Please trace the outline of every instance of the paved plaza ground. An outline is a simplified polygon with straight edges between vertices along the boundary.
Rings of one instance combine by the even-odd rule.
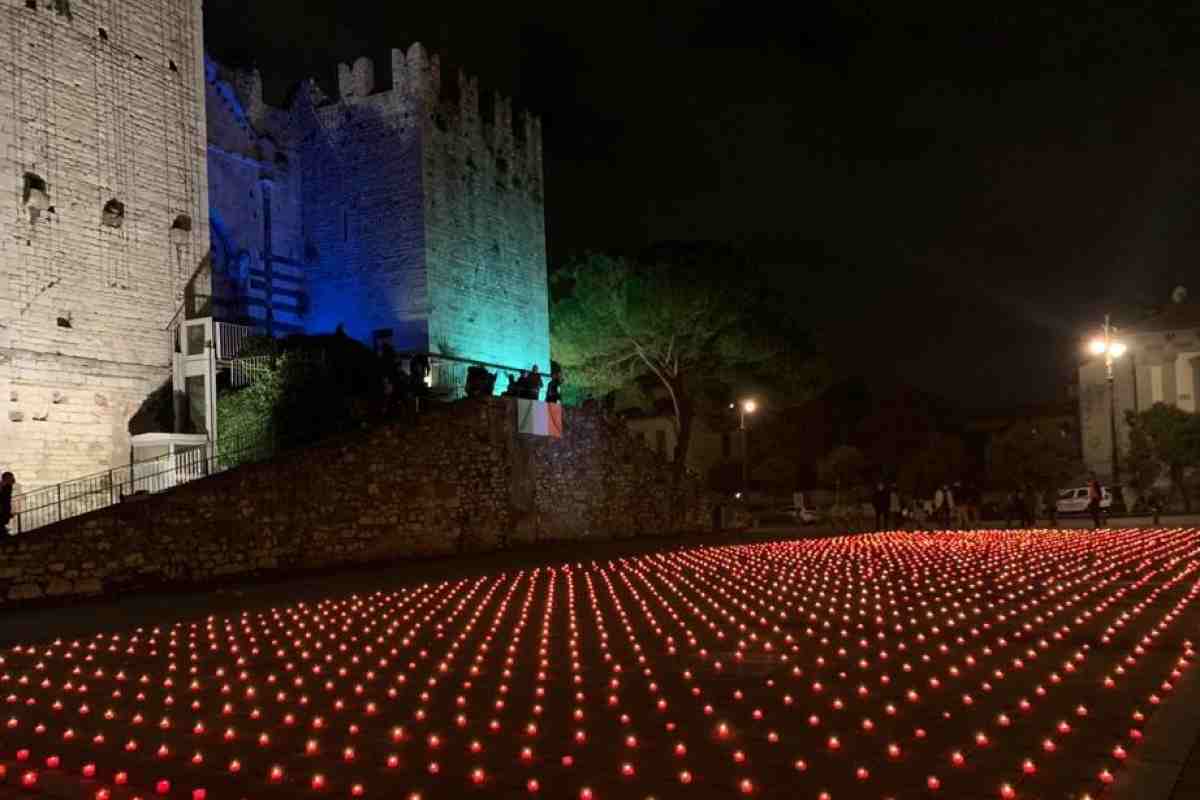
[[[825,798],[1135,798],[1162,800],[1200,797],[1195,639],[1200,632],[1200,542],[1193,528],[795,537],[797,532],[578,545],[177,593],[0,614],[0,759],[3,797],[191,799],[301,797],[455,798],[468,797],[628,798],[713,797]]]

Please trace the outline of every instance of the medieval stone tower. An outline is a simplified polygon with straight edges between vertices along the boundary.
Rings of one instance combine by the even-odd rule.
[[[399,351],[429,352],[517,368],[548,367],[549,351],[547,277],[540,121],[528,115],[514,116],[511,100],[493,95],[481,97],[477,82],[461,73],[443,76],[438,59],[415,43],[406,52],[394,49],[386,88],[380,88],[373,62],[364,58],[338,68],[339,100],[329,99],[312,81],[300,84],[288,109],[272,108],[263,103],[261,81],[257,73],[232,73],[210,62],[208,73],[209,171],[217,306],[277,335],[295,332],[328,333],[339,327],[366,344],[386,339]]]
[[[16,471],[21,490],[72,478],[129,461],[127,422],[149,394],[170,379],[167,328],[180,305],[184,288],[209,250],[201,0],[0,0],[0,404],[0,466]]]

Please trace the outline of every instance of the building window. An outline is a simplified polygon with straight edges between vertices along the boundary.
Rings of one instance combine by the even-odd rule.
[[[666,457],[666,430],[659,429],[655,433],[656,446],[655,447],[657,453],[664,458]]]

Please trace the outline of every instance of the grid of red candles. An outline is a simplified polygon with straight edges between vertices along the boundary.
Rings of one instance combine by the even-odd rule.
[[[508,571],[125,631],[7,646],[0,657],[0,780],[13,791],[100,800],[306,797],[451,798],[485,796],[605,799],[712,795],[849,800],[853,798],[1101,798],[1138,752],[1148,720],[1168,704],[1195,659],[1200,548],[1195,530],[898,533],[672,550],[643,556]]]

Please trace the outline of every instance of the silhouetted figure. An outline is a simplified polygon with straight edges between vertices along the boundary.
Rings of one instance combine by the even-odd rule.
[[[1093,472],[1088,483],[1088,510],[1093,520],[1094,527],[1098,529],[1101,525],[1103,493],[1103,486]]]
[[[948,484],[944,484],[943,486],[936,490],[934,497],[934,515],[938,525],[944,530],[949,530],[953,518],[954,500],[953,495]]]
[[[560,393],[562,384],[562,370],[556,367],[552,367],[551,377],[547,387],[545,402],[550,403],[561,403]]]
[[[1009,500],[1007,506],[1006,527],[1011,528],[1015,519],[1018,523],[1023,522],[1024,512],[1024,498],[1021,490],[1017,490],[1010,494]]]
[[[538,365],[534,364],[530,372],[524,376],[524,391],[521,396],[527,399],[536,400],[540,397],[543,381]]]
[[[888,511],[890,504],[890,495],[884,483],[880,482],[876,488],[872,495],[872,505],[875,515],[875,530],[878,531],[884,530],[887,526],[888,520]]]
[[[466,397],[492,396],[497,376],[481,366],[476,365],[468,368],[466,378],[465,391]]]
[[[511,373],[506,373],[505,377],[507,382],[505,389],[501,396],[508,397],[518,397],[524,378],[523,371],[520,376],[514,379]]]
[[[1036,526],[1037,520],[1038,493],[1031,487],[1027,487],[1025,491],[1024,500],[1025,498],[1023,520],[1022,518],[1023,527],[1032,528]]]
[[[9,535],[8,524],[12,517],[12,500],[15,481],[14,473],[6,470],[0,478],[0,535]]]

